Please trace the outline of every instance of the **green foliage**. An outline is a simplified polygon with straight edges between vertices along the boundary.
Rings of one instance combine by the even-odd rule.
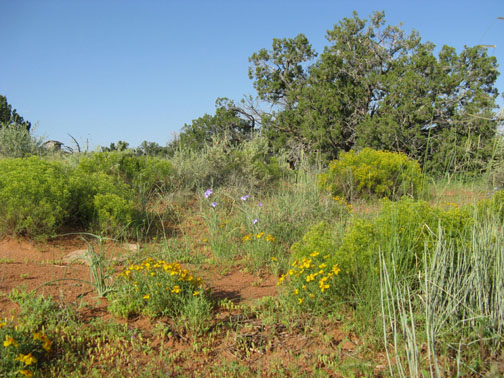
[[[491,198],[486,198],[478,202],[477,207],[478,212],[479,216],[483,219],[488,218],[497,218],[500,222],[504,222],[504,190],[498,190],[491,194]]]
[[[125,230],[132,224],[135,212],[134,210],[135,204],[130,199],[129,201],[114,194],[106,193],[108,194],[96,194],[93,199],[93,205],[95,213],[94,221],[96,224],[96,228],[102,233],[109,235],[116,235],[123,234]]]
[[[469,229],[473,222],[472,211],[454,206],[445,209],[434,207],[423,201],[415,201],[406,197],[396,202],[383,199],[381,212],[373,219],[356,219],[347,230],[339,248],[335,255],[342,270],[342,275],[350,287],[364,286],[376,279],[379,265],[378,257],[380,250],[387,260],[390,258],[390,251],[396,250],[401,251],[400,255],[395,256],[395,265],[397,274],[407,276],[422,270],[425,251],[430,251],[441,229],[450,240],[461,245],[467,240]]]
[[[39,371],[51,359],[52,345],[53,341],[43,332],[27,331],[19,330],[15,325],[10,322],[0,321],[0,340],[3,344],[0,344],[0,372],[9,376],[24,376],[28,377],[35,376],[40,376]]]
[[[266,138],[256,135],[250,140],[235,146],[226,138],[215,138],[211,144],[207,144],[199,151],[188,149],[178,149],[170,160],[175,170],[174,181],[174,186],[192,190],[211,187],[230,186],[242,187],[247,189],[264,190],[271,188],[284,176],[288,174],[288,165],[282,156],[271,156]]]
[[[41,237],[53,235],[65,220],[71,195],[67,183],[67,174],[61,163],[48,162],[36,157],[25,159],[0,159],[0,233],[5,234],[24,235],[30,237]]]
[[[453,47],[443,46],[436,57],[434,53],[434,44],[422,41],[417,32],[407,33],[399,26],[386,25],[384,12],[377,12],[364,21],[354,12],[353,17],[343,19],[327,32],[328,44],[318,58],[305,37],[301,34],[294,39],[274,39],[271,51],[262,49],[249,58],[252,64],[249,73],[260,99],[272,105],[272,111],[264,112],[261,120],[263,131],[277,150],[287,147],[299,146],[314,154],[320,154],[327,159],[335,159],[341,151],[366,147],[401,152],[420,162],[427,172],[437,174],[458,171],[482,171],[491,157],[496,124],[493,120],[498,92],[494,85],[498,75],[497,62],[482,46],[468,47],[458,54]]]
[[[43,146],[43,140],[32,135],[32,133],[27,129],[25,125],[17,123],[13,123],[0,128],[0,157],[12,157],[12,158],[29,156],[30,155],[41,155],[46,152]]]
[[[187,269],[183,269],[178,263],[168,263],[163,260],[155,260],[148,258],[143,263],[131,265],[119,274],[116,283],[116,291],[109,296],[110,305],[109,309],[112,314],[127,318],[141,313],[151,317],[166,316],[175,318],[182,317],[189,321],[189,325],[198,326],[192,331],[200,331],[204,329],[204,323],[208,322],[212,306],[208,291],[204,288],[201,278],[193,276]]]
[[[415,196],[422,187],[424,179],[418,163],[410,159],[405,154],[373,150],[368,147],[356,154],[353,150],[341,154],[339,159],[331,162],[326,172],[320,175],[320,186],[334,194],[342,195],[349,199],[362,196],[367,198],[374,197],[384,197],[397,199],[405,195]]]
[[[12,109],[12,106],[7,102],[7,98],[0,94],[0,128],[4,128],[16,124],[23,127],[27,131],[29,131],[31,127],[31,123],[29,121],[25,121],[22,116],[17,113],[16,109]]]
[[[182,147],[194,150],[199,150],[203,149],[205,145],[212,142],[215,138],[220,139],[225,139],[232,145],[236,145],[249,139],[254,130],[255,124],[255,119],[232,101],[226,98],[218,98],[215,103],[216,109],[215,115],[205,115],[193,121],[190,125],[185,124],[179,136],[179,142]]]

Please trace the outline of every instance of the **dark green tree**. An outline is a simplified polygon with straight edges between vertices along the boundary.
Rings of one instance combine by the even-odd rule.
[[[20,125],[26,127],[27,131],[29,131],[31,127],[31,123],[24,120],[22,116],[17,113],[16,109],[12,109],[12,106],[7,102],[7,98],[0,94],[0,128],[10,125],[15,124]]]
[[[216,101],[216,110],[215,115],[205,115],[196,119],[190,124],[185,124],[178,138],[177,143],[184,147],[198,150],[206,143],[211,142],[214,137],[222,137],[227,138],[229,143],[235,145],[249,138],[255,127],[255,118],[240,107],[236,105],[233,101],[226,98],[218,98]]]
[[[494,110],[497,91],[494,86],[498,74],[496,59],[487,55],[486,50],[480,47],[466,47],[459,55],[452,47],[444,46],[436,58],[433,43],[423,42],[417,32],[407,34],[398,26],[386,26],[384,12],[376,12],[367,20],[360,19],[354,11],[353,17],[344,19],[327,32],[328,45],[317,59],[305,37],[301,35],[292,40],[274,40],[272,51],[261,50],[250,58],[252,64],[249,73],[260,98],[271,105],[271,112],[262,117],[263,130],[276,148],[299,145],[312,152],[316,151],[329,159],[337,157],[340,151],[366,147],[403,152],[418,160],[428,169],[439,173],[449,165],[453,169],[480,169],[488,157],[496,130]]]

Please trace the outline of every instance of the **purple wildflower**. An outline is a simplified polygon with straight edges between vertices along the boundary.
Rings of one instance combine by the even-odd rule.
[[[245,195],[241,197],[241,200],[244,201],[246,201],[249,197],[250,199],[250,195]]]
[[[213,190],[211,189],[207,189],[204,194],[205,198],[209,198],[210,196],[213,192]]]
[[[263,203],[261,202],[260,201],[257,205],[257,206],[262,207],[263,207]]]
[[[254,225],[258,223],[258,219],[256,217],[253,221],[253,225]]]
[[[214,209],[216,207],[218,203],[216,202],[212,202],[211,205]]]

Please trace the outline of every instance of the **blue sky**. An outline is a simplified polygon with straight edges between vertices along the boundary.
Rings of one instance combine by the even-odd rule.
[[[187,1],[121,0],[0,0],[0,32],[2,36],[2,52],[0,60],[0,91],[25,119],[38,124],[35,133],[48,139],[55,139],[71,146],[70,133],[83,146],[107,145],[118,140],[125,140],[135,147],[145,140],[165,145],[184,124],[215,110],[214,104],[217,97],[226,97],[238,101],[245,95],[255,93],[248,77],[248,56],[262,48],[270,48],[273,38],[289,38],[303,32],[317,51],[321,52],[326,44],[325,33],[355,9],[363,19],[376,10],[385,10],[388,25],[402,23],[405,30],[417,29],[423,40],[431,41],[440,47],[445,44],[455,47],[459,53],[464,45],[490,44],[489,54],[496,56],[501,66],[500,71],[504,71],[504,21],[497,20],[498,15],[504,17],[504,0],[370,1],[319,0],[305,1],[259,0],[255,1],[227,0]],[[501,74],[496,85],[500,93],[504,91],[504,78]],[[501,96],[498,104],[504,105]]]

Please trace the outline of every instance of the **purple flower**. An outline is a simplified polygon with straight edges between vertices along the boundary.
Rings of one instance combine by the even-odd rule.
[[[249,197],[250,199],[250,195],[245,195],[241,197],[241,200],[244,201],[246,201]]]
[[[209,198],[210,196],[213,192],[213,190],[211,189],[207,189],[204,194],[205,198]]]
[[[257,205],[257,206],[262,207],[263,207],[263,203],[261,202],[260,201]]]
[[[258,219],[256,217],[253,221],[253,225],[254,225],[258,223]]]
[[[212,202],[211,205],[214,209],[216,207],[218,203],[216,202]]]

